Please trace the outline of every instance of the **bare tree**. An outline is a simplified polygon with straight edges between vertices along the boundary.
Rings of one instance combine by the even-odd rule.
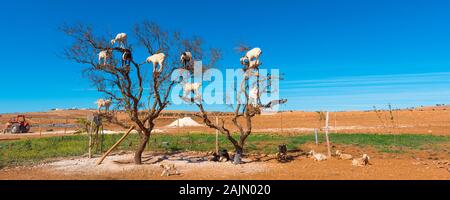
[[[260,115],[262,110],[272,108],[277,105],[286,103],[288,100],[273,100],[269,102],[261,103],[261,94],[267,92],[271,89],[272,83],[276,79],[280,80],[280,77],[267,76],[259,73],[259,67],[262,63],[258,63],[250,69],[249,63],[243,65],[244,77],[239,88],[236,88],[241,95],[236,95],[234,100],[236,104],[233,108],[234,112],[233,112],[231,121],[235,128],[237,128],[239,132],[239,138],[235,139],[232,135],[232,131],[231,127],[225,127],[225,120],[223,119],[217,124],[213,123],[210,115],[213,114],[205,110],[204,103],[202,100],[198,101],[193,101],[189,99],[183,99],[196,105],[200,112],[196,115],[201,118],[206,126],[219,131],[220,133],[224,134],[234,147],[236,152],[234,159],[234,163],[237,164],[243,163],[241,159],[244,151],[245,142],[252,132],[252,128],[253,118],[258,115]],[[250,91],[255,88],[258,91],[257,96],[257,101],[254,101],[254,96],[250,95]],[[249,49],[248,47],[242,46],[237,48],[240,51],[245,51]],[[256,77],[256,81],[249,81],[252,76]],[[242,117],[243,121],[239,121]]]
[[[170,102],[170,96],[171,90],[178,81],[171,80],[172,72],[183,67],[179,59],[182,52],[187,51],[195,52],[200,59],[203,55],[202,42],[199,37],[183,38],[179,32],[163,30],[158,24],[145,21],[134,26],[133,33],[134,38],[128,37],[128,40],[133,39],[137,47],[130,45],[116,47],[109,42],[113,35],[106,36],[96,35],[91,27],[80,24],[62,27],[62,31],[73,40],[70,46],[63,49],[63,57],[76,62],[85,66],[83,73],[84,77],[88,78],[94,87],[105,96],[112,99],[116,112],[121,109],[126,113],[140,135],[140,143],[135,153],[134,160],[136,164],[141,164],[142,154],[149,140],[152,131],[155,127],[155,121],[168,106]],[[142,57],[142,62],[136,59],[139,50],[140,55],[144,54],[148,56],[158,53],[166,53],[166,59],[163,72],[153,72],[153,67],[147,64]],[[119,121],[113,112],[105,114],[109,121],[125,128],[132,126]],[[98,54],[101,50],[111,52],[111,56],[105,64],[98,61]],[[129,63],[122,61],[123,53],[131,53]]]

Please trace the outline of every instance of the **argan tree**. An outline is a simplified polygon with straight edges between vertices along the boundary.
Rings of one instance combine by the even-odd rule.
[[[132,34],[128,33],[128,42],[124,45],[113,45],[111,41],[116,35],[96,34],[91,27],[79,24],[62,27],[62,31],[71,39],[71,44],[63,49],[62,55],[66,58],[84,66],[83,77],[87,78],[97,90],[107,98],[112,99],[115,111],[105,114],[108,120],[125,128],[132,126],[139,132],[140,142],[135,153],[134,160],[136,164],[142,164],[141,158],[154,128],[156,119],[160,116],[161,112],[170,105],[170,94],[173,87],[179,81],[171,79],[171,75],[176,69],[186,68],[180,61],[180,56],[184,51],[189,51],[196,55],[196,59],[203,59],[202,40],[198,37],[182,37],[179,32],[163,30],[158,24],[146,21],[135,25]],[[146,57],[163,52],[166,56],[163,70],[154,72],[152,63],[146,63]],[[118,120],[114,113],[124,111],[133,124],[131,125]],[[99,61],[98,54],[102,51],[107,51],[109,56],[106,63]],[[123,62],[123,53],[132,53],[127,62]],[[213,55],[217,54],[217,50],[212,49]]]
[[[224,134],[234,147],[236,153],[234,159],[234,164],[241,164],[245,145],[247,138],[251,135],[253,126],[253,119],[256,115],[261,115],[263,109],[270,109],[277,105],[283,104],[287,102],[287,100],[281,99],[277,99],[266,102],[262,102],[261,96],[265,93],[274,92],[273,84],[272,83],[281,79],[279,76],[274,76],[264,75],[259,73],[259,68],[262,63],[256,61],[250,69],[251,62],[242,63],[243,78],[241,83],[234,88],[237,92],[231,106],[233,110],[233,114],[231,120],[234,128],[238,130],[239,138],[234,138],[233,136],[232,127],[226,127],[224,118],[218,124],[214,123],[210,116],[212,113],[206,111],[205,108],[203,99],[195,100],[183,99],[186,101],[196,105],[200,111],[196,116],[201,118],[204,124],[210,128],[217,130],[222,134]],[[239,51],[247,51],[249,48],[241,46]],[[250,94],[256,89],[257,92],[255,100],[255,94]]]

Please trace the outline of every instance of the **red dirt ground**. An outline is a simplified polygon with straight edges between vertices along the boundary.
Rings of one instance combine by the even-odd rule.
[[[357,167],[351,166],[351,161],[347,161],[335,159],[319,162],[314,161],[304,156],[297,157],[290,163],[279,163],[270,156],[251,156],[245,160],[249,163],[238,165],[234,165],[230,163],[220,163],[201,160],[205,154],[192,152],[172,155],[164,158],[157,154],[147,154],[145,164],[140,166],[131,164],[132,154],[115,155],[107,158],[103,164],[99,166],[94,165],[97,159],[77,158],[62,160],[50,163],[27,167],[7,168],[0,171],[0,180],[104,180],[205,180],[307,180],[450,180],[450,163],[444,159],[439,161],[418,159],[404,157],[400,158],[392,158],[379,155],[371,159],[371,165],[364,167]],[[162,170],[159,165],[162,164],[174,164],[182,174],[168,177],[160,177]]]

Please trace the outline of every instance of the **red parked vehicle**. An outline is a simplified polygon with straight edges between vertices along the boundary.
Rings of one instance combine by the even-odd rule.
[[[18,134],[19,133],[27,133],[30,131],[31,127],[31,126],[26,120],[26,116],[24,115],[19,115],[15,118],[13,118],[7,123],[3,132],[6,133]]]

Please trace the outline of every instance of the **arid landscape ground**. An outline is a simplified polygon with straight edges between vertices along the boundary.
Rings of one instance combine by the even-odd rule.
[[[450,180],[450,173],[448,169],[448,161],[413,158],[406,156],[398,156],[375,154],[371,160],[371,165],[364,167],[357,167],[351,166],[351,161],[347,161],[335,159],[318,162],[304,156],[297,157],[294,161],[286,163],[278,163],[275,159],[268,156],[263,157],[255,155],[248,156],[244,161],[249,162],[241,165],[235,165],[230,162],[225,163],[206,161],[204,153],[192,152],[188,152],[171,155],[145,154],[146,162],[139,166],[132,164],[132,154],[126,153],[109,157],[100,167],[95,164],[97,159],[80,158],[64,159],[49,163],[23,167],[7,168],[0,171],[0,179],[25,180],[127,180],[217,180],[333,180],[437,180]],[[162,169],[159,164],[175,164],[181,175],[168,176],[161,176]]]
[[[383,111],[353,111],[330,113],[331,134],[402,135],[427,135],[448,138],[438,147],[431,145],[418,148],[401,148],[401,153],[394,151],[381,151],[373,147],[350,144],[333,143],[333,152],[338,149],[357,157],[366,154],[370,155],[370,165],[363,167],[355,167],[351,165],[351,161],[340,160],[335,157],[326,161],[318,162],[313,160],[307,156],[306,152],[312,149],[318,152],[327,152],[324,142],[317,146],[311,141],[296,147],[295,151],[288,154],[294,157],[292,161],[285,163],[279,163],[275,158],[275,154],[265,154],[261,152],[251,152],[244,158],[245,164],[239,165],[234,165],[230,162],[210,162],[205,152],[182,151],[170,153],[165,153],[149,151],[144,155],[144,165],[137,166],[132,163],[133,156],[132,151],[117,151],[100,166],[94,165],[98,158],[89,159],[85,156],[81,156],[54,158],[31,164],[20,166],[6,166],[0,170],[0,179],[110,179],[169,179],[207,180],[216,179],[280,179],[309,180],[338,179],[427,179],[450,180],[450,143],[448,139],[450,132],[450,107],[444,106],[437,107],[423,107],[405,110]],[[25,113],[32,125],[32,133],[24,134],[0,134],[0,145],[4,142],[27,140],[42,138],[70,136],[76,133],[77,120],[85,117],[95,111],[83,110],[66,110],[37,113]],[[286,137],[313,134],[315,128],[323,129],[324,122],[323,113],[317,112],[305,112],[293,111],[255,117],[254,134],[267,134],[282,135]],[[167,127],[179,118],[189,117],[201,123],[192,113],[168,112],[162,118],[158,120],[155,135],[168,135],[205,133],[211,134],[216,131],[203,127]],[[162,171],[161,164],[175,164],[181,174],[168,177],[159,176]],[[105,129],[111,134],[120,133],[124,131],[118,127],[106,124]],[[1,114],[0,121],[2,125],[17,114]],[[126,119],[124,113],[119,113],[119,118]],[[220,118],[229,119],[223,113]]]
[[[374,111],[351,111],[330,113],[330,131],[342,133],[365,133],[388,134],[417,134],[450,135],[450,106],[434,106],[432,107],[420,107],[412,109],[393,110],[392,113],[388,110]],[[324,113],[316,112],[289,111],[280,113],[256,116],[254,122],[254,132],[261,133],[293,134],[313,132],[315,128],[323,129],[325,122],[325,118]],[[92,110],[62,110],[60,111],[55,111],[36,113],[25,113],[28,120],[32,123],[33,127],[30,134],[18,135],[0,135],[0,140],[4,139],[28,137],[33,137],[40,133],[45,133],[42,135],[59,135],[64,133],[65,128],[67,133],[76,130],[73,126],[78,126],[77,119],[86,119],[87,115],[96,112]],[[200,119],[193,116],[196,113],[169,111],[156,121],[158,131],[166,133],[199,132],[214,132],[214,130],[203,127],[174,128],[167,126],[179,118],[190,117],[200,123]],[[9,119],[18,115],[16,114],[0,114],[0,125],[4,125]],[[124,131],[119,127],[106,124],[105,129],[113,131]],[[225,114],[219,115],[219,118],[224,118],[228,126],[232,126],[230,121],[231,117]],[[118,120],[127,121],[127,116],[123,113],[118,113]]]

